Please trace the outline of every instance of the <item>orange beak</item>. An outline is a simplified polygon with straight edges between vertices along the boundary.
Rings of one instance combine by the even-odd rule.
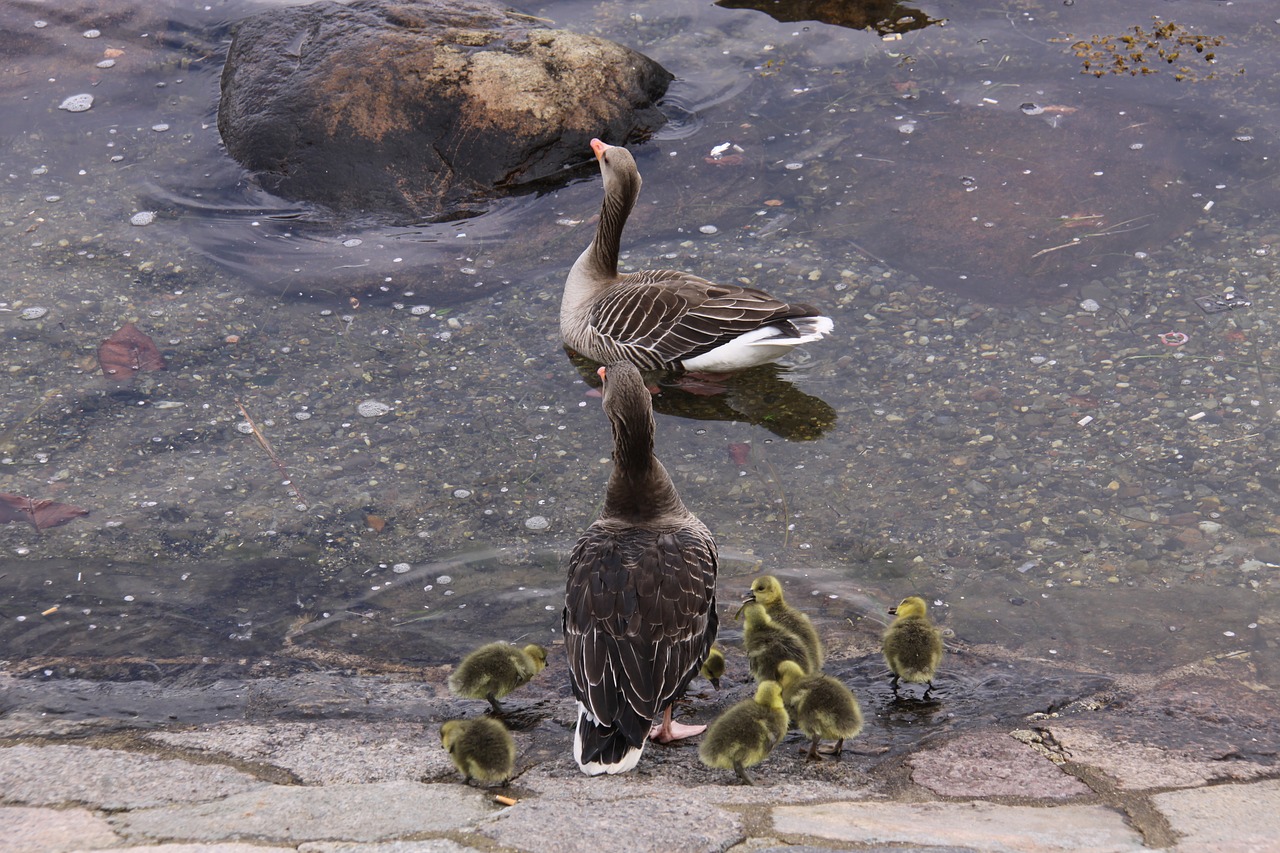
[[[604,366],[600,366],[596,371],[602,382],[603,383],[606,379],[607,368]]]
[[[593,152],[597,159],[603,156],[604,152],[611,146],[603,142],[597,138],[593,138],[590,143]]]

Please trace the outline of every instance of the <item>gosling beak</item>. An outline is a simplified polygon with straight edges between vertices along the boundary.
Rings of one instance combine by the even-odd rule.
[[[887,611],[890,615],[897,615],[897,605],[889,607]]]

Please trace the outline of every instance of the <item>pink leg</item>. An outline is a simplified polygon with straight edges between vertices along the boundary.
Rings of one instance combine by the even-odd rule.
[[[650,739],[660,743],[667,743],[701,734],[706,728],[705,724],[692,726],[672,721],[672,707],[668,706],[664,712],[662,723],[651,728],[649,735]]]

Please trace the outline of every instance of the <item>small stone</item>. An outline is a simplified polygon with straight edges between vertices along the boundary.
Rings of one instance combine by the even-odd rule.
[[[21,310],[19,314],[20,318],[24,320],[33,320],[38,319],[44,316],[48,313],[48,309],[44,307],[32,306]]]
[[[92,107],[94,99],[91,94],[78,94],[69,96],[62,101],[58,108],[70,112],[81,112],[89,110]]]
[[[548,529],[550,525],[549,520],[543,516],[537,515],[526,519],[525,524],[526,528],[537,531]]]
[[[141,211],[132,215],[129,220],[131,225],[138,226],[147,226],[154,222],[156,215],[154,211]]]
[[[373,400],[369,400],[359,403],[356,410],[360,416],[368,418],[376,418],[387,414],[392,411],[392,407],[386,404]]]

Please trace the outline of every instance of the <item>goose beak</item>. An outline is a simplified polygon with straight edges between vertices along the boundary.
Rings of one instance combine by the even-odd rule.
[[[604,366],[600,366],[596,372],[600,379],[603,384],[607,378],[607,368]]]
[[[597,159],[601,158],[606,150],[613,146],[610,146],[597,138],[593,138],[590,143],[590,146],[594,154]]]

